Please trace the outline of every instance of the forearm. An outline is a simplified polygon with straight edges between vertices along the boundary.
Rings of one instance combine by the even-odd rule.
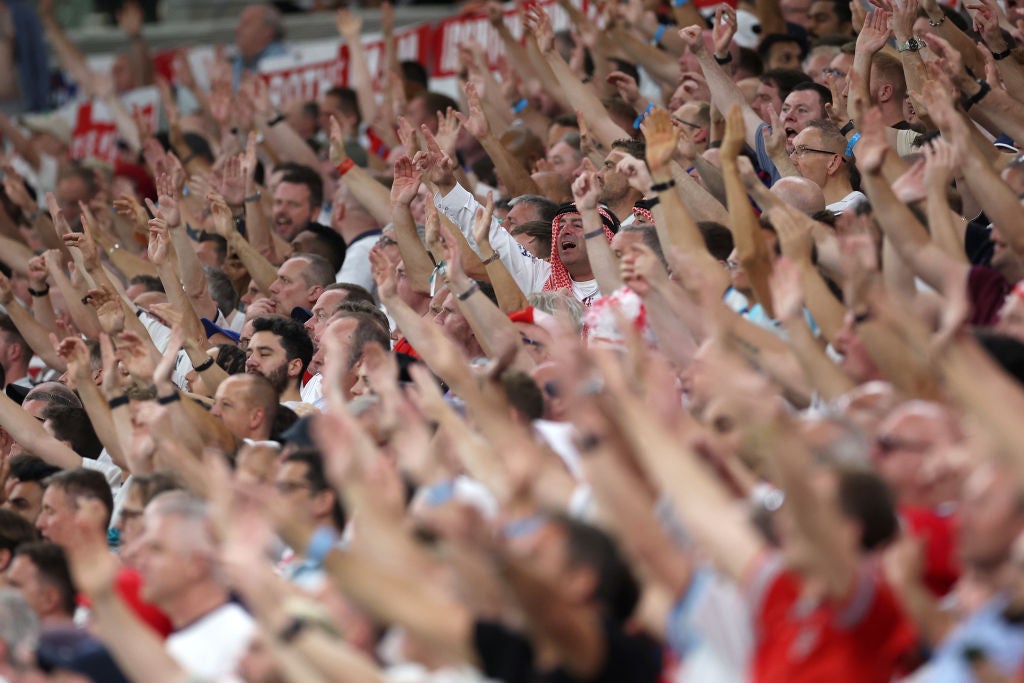
[[[246,237],[250,243],[257,251],[265,256],[269,261],[274,262],[278,260],[277,244],[274,239],[274,234],[270,223],[267,219],[267,214],[261,200],[245,201],[245,217]],[[258,191],[254,186],[251,191],[247,188],[247,196],[251,196]],[[176,248],[182,249],[176,241]]]
[[[741,108],[746,126],[746,142],[752,149],[757,147],[756,133],[762,121],[747,103],[746,97],[733,80],[731,74],[715,61],[713,54],[702,47],[696,54],[710,91],[712,103],[717,110],[724,113],[730,111],[734,105]]]
[[[363,169],[357,166],[346,172],[343,180],[356,200],[375,218],[380,225],[385,225],[392,221],[390,194],[387,188],[375,179]]]
[[[31,297],[30,306],[31,314],[33,319],[46,330],[47,334],[51,333],[58,334],[58,328],[56,323],[57,317],[49,293],[45,296],[41,297]]]
[[[672,176],[676,181],[676,192],[680,197],[695,221],[713,221],[727,226],[730,220],[726,205],[700,183],[691,176],[679,164],[672,164]],[[721,179],[720,172],[701,158],[697,163],[702,179],[706,184],[702,163],[715,173],[711,177],[711,186],[714,187],[715,179]],[[724,181],[722,187],[724,201]]]
[[[0,236],[0,260],[7,265],[16,273],[23,275],[28,272],[28,263],[35,255],[28,246],[21,242],[5,236]]]
[[[50,44],[56,54],[61,65],[78,85],[84,87],[91,83],[92,75],[89,70],[84,54],[69,38],[61,26],[51,17],[42,18],[42,25],[47,36],[50,40]]]
[[[600,291],[604,296],[608,296],[623,286],[623,282],[619,274],[618,262],[605,235],[600,215],[596,210],[582,210],[583,230],[588,259]]]
[[[826,355],[821,345],[811,333],[802,316],[782,321],[797,359],[809,382],[824,400],[833,401],[856,387],[856,383]]]
[[[95,311],[82,301],[83,294],[76,289],[65,275],[55,269],[51,274],[51,278],[62,294],[66,308],[75,326],[85,337],[97,339],[102,332]]]
[[[130,469],[127,458],[114,421],[113,412],[101,390],[92,380],[91,376],[83,373],[77,380],[78,391],[89,418],[97,435],[114,464],[119,467],[127,473]]]
[[[430,290],[429,280],[434,268],[434,263],[420,238],[415,226],[414,220],[408,206],[396,203],[392,205],[393,223],[396,239],[405,269],[406,277],[414,291],[423,294],[429,294]]]
[[[123,274],[126,279],[130,279],[138,275],[156,275],[156,269],[150,262],[126,250],[119,245],[111,251],[108,251],[108,257],[111,263]]]
[[[723,179],[725,184],[730,221],[729,224],[738,258],[749,278],[752,290],[770,318],[775,318],[770,286],[768,281],[772,271],[772,257],[751,206],[734,159],[722,158]]]
[[[239,258],[248,271],[252,279],[263,292],[268,292],[271,285],[277,277],[275,267],[266,257],[261,254],[237,231],[232,231],[228,239],[229,247]]]
[[[946,187],[933,183],[928,185],[926,192],[926,214],[932,241],[949,256],[964,263],[968,262],[964,246],[964,231],[967,223],[958,215],[952,211],[947,200]],[[957,224],[961,225],[964,229],[958,231]]]
[[[348,47],[350,83],[356,93],[358,106],[363,120],[368,121],[376,120],[378,109],[377,102],[372,83],[372,78],[368,64],[366,53],[359,34],[343,36]]]
[[[478,140],[494,164],[496,175],[505,185],[509,195],[514,197],[529,194],[536,195],[542,193],[539,187],[530,175],[529,171],[515,159],[493,134],[489,134]]]
[[[185,683],[192,679],[166,651],[159,637],[127,606],[113,589],[100,595],[90,595],[97,628],[122,671],[132,680],[144,680],[154,683]]]
[[[275,157],[281,162],[292,162],[319,169],[319,161],[316,155],[306,142],[286,121],[280,121],[271,127],[263,117],[257,116],[257,125],[264,137],[264,142],[273,152]]]
[[[63,443],[56,439],[47,432],[43,425],[4,394],[0,391],[0,425],[10,436],[28,452],[54,466],[64,469],[75,469],[81,465],[82,458]]]
[[[32,314],[14,300],[5,306],[8,315],[20,334],[29,345],[33,353],[38,356],[50,367],[63,373],[67,368],[65,362],[54,349],[49,339],[50,331],[43,326]]]
[[[485,265],[487,275],[495,292],[498,308],[506,315],[516,311],[524,309],[529,305],[527,298],[498,255],[497,259]],[[477,243],[483,263],[485,262],[495,253],[488,243]]]
[[[577,78],[557,52],[553,51],[545,56],[558,82],[558,86],[568,99],[572,108],[584,113],[591,125],[592,135],[609,150],[614,140],[632,137],[614,122],[596,94]]]

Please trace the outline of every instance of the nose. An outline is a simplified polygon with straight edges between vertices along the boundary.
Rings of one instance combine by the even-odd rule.
[[[259,366],[258,362],[254,354],[247,360],[245,366],[247,371],[249,370],[258,368]]]
[[[311,337],[315,340],[315,336],[314,331],[315,327],[314,323],[315,317],[310,317],[303,325],[304,329],[308,331]]]

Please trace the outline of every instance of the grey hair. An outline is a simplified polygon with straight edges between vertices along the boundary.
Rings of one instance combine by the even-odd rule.
[[[227,318],[237,308],[239,297],[228,276],[220,269],[204,265],[203,269],[206,275],[209,295],[217,305],[222,314]]]
[[[2,589],[0,593],[0,640],[6,644],[7,656],[8,663],[13,663],[13,653],[20,650],[34,650],[39,631],[39,624],[37,616],[20,591],[15,589]]]
[[[553,315],[558,315],[562,313],[567,313],[576,333],[581,333],[583,326],[584,306],[573,297],[554,291],[543,291],[530,294],[527,298],[530,305],[537,309]]]
[[[193,551],[213,557],[216,549],[215,535],[207,504],[202,500],[183,490],[169,490],[154,497],[146,507],[146,516],[173,517],[178,519],[190,526],[190,533],[184,534],[188,545]]]

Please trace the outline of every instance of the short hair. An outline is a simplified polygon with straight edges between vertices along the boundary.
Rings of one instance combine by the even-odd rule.
[[[881,548],[897,535],[899,527],[894,498],[890,489],[877,473],[867,469],[842,467],[836,469],[839,478],[838,495],[838,503],[843,514],[859,522],[861,527],[861,537],[860,546],[863,551],[868,552]]]
[[[655,225],[643,223],[639,224],[635,222],[621,228],[619,232],[626,233],[638,233],[641,237],[642,243],[650,249],[664,266],[668,268],[669,266],[660,242]]]
[[[900,101],[907,95],[907,84],[901,60],[885,53],[879,52],[874,55],[871,62],[871,72],[877,75],[879,80],[892,85],[894,92],[893,96],[896,101]]]
[[[38,534],[32,523],[20,515],[10,510],[0,508],[0,550],[7,550],[13,555],[17,548],[23,544],[38,540]]]
[[[306,186],[310,194],[310,207],[319,207],[323,202],[323,181],[319,171],[308,166],[296,164],[288,169],[280,181],[285,182],[293,184],[297,184]]]
[[[203,269],[207,279],[207,286],[209,295],[217,305],[220,312],[227,316],[238,307],[239,296],[230,279],[223,270],[209,266],[204,266]]]
[[[227,257],[228,252],[226,239],[219,235],[204,231],[199,234],[198,243],[210,242],[214,243],[217,257],[218,264],[222,264]]]
[[[39,622],[38,617],[25,598],[19,590],[11,588],[0,589],[0,639],[6,646],[8,660],[12,660],[12,653],[19,650],[30,649],[34,648],[39,631]]]
[[[608,59],[612,70],[619,71],[633,78],[638,87],[641,85],[641,75],[636,65],[625,60],[615,57],[609,57]]]
[[[245,383],[243,399],[249,408],[263,408],[266,412],[266,421],[273,422],[276,413],[280,407],[278,394],[273,385],[266,377],[256,374],[241,373],[236,376]]]
[[[611,150],[621,150],[646,163],[646,145],[643,140],[632,138],[624,138],[615,140],[611,144]]]
[[[167,471],[159,471],[148,475],[132,475],[131,480],[131,491],[137,491],[143,508],[154,498],[162,493],[169,491],[186,489],[184,484],[175,473]]]
[[[19,545],[14,556],[27,558],[35,567],[38,575],[42,581],[59,592],[62,611],[68,615],[73,615],[77,607],[76,596],[76,590],[71,576],[67,558],[64,549],[55,543],[44,541],[37,541]]]
[[[757,47],[757,51],[762,60],[767,62],[771,52],[771,48],[777,44],[788,43],[794,43],[800,48],[800,58],[801,62],[806,56],[808,51],[808,46],[805,39],[789,34],[776,33],[765,36]]]
[[[344,238],[335,230],[317,223],[310,223],[300,232],[308,232],[314,235],[316,244],[312,245],[316,250],[308,253],[314,254],[326,260],[333,269],[331,281],[333,282],[335,274],[342,269],[347,248]],[[308,249],[310,245],[304,245]]]
[[[217,365],[229,375],[241,374],[245,372],[246,355],[244,350],[232,343],[224,343],[216,345],[217,351],[215,361]]]
[[[822,113],[824,114],[826,105],[832,104],[832,95],[830,89],[815,82],[806,82],[795,85],[790,92],[812,91],[818,94],[821,103]]]
[[[583,323],[584,308],[581,302],[573,296],[557,291],[549,291],[545,292],[535,292],[528,295],[527,300],[530,305],[537,309],[553,315],[568,315],[576,333],[582,331]]]
[[[336,282],[326,286],[323,291],[345,291],[346,295],[345,302],[362,302],[376,308],[376,301],[372,293],[364,287],[355,283],[341,282]]]
[[[284,40],[285,34],[285,24],[281,12],[273,5],[268,4],[263,6],[263,22],[271,28],[274,42]]]
[[[70,389],[65,385],[55,381],[41,383],[32,388],[25,397],[24,402],[33,401],[40,401],[51,404],[55,404],[73,407],[82,408],[83,404],[80,398]]]
[[[66,406],[55,403],[47,404],[41,414],[44,419],[49,421],[55,438],[68,443],[73,451],[84,458],[95,460],[103,450],[103,445],[94,428],[87,412],[84,408]]]
[[[823,138],[828,145],[835,149],[843,150],[838,152],[841,156],[845,153],[845,149],[847,142],[845,137],[835,123],[827,119],[816,119],[807,123],[805,127],[807,129],[813,128],[820,131]]]
[[[278,316],[262,316],[253,319],[253,326],[254,332],[269,332],[278,337],[288,362],[297,359],[301,360],[300,380],[312,358],[314,351],[313,343],[301,323],[291,319]]]
[[[192,132],[185,132],[182,138],[188,150],[190,156],[201,158],[209,164],[213,164],[215,160],[213,150],[208,140],[202,135]]]
[[[543,158],[545,154],[545,147],[543,141],[534,133],[524,126],[513,126],[503,132],[500,136],[500,142],[517,161],[521,163]],[[523,163],[525,169],[528,165]]]
[[[47,463],[37,456],[26,454],[21,454],[11,458],[9,465],[9,476],[22,482],[36,482],[41,483],[49,477],[62,469]]]
[[[339,104],[338,109],[344,113],[356,116],[358,124],[362,122],[362,114],[358,102],[358,96],[354,89],[343,86],[336,86],[331,88],[325,93],[325,97],[329,96],[337,99]]]
[[[744,70],[755,76],[760,76],[764,70],[764,65],[761,58],[754,49],[744,47],[740,47],[738,51],[739,54],[736,66],[737,70]]]
[[[617,118],[621,120],[629,119],[633,121],[636,117],[636,112],[631,105],[627,103],[619,96],[615,95],[601,100],[601,103],[607,111],[609,115],[613,120]]]
[[[177,518],[192,527],[193,531],[201,533],[184,534],[183,537],[187,539],[193,552],[201,552],[212,559],[215,548],[215,539],[207,505],[204,501],[183,490],[173,490],[161,493],[153,498],[146,507],[146,514],[164,518],[169,517]]]
[[[402,79],[420,85],[425,91],[429,84],[429,74],[425,66],[419,62],[414,60],[405,60],[400,62],[399,67]]]
[[[593,570],[596,576],[596,582],[591,599],[596,602],[606,617],[619,624],[623,623],[634,613],[640,597],[640,585],[613,538],[601,529],[560,513],[550,516],[549,521],[561,529],[565,535],[568,560],[572,567],[586,566]]]
[[[99,192],[100,187],[94,170],[81,164],[80,162],[73,161],[60,172],[58,176],[58,182],[69,179],[80,179],[85,185],[89,199],[93,197]]]
[[[353,300],[347,299],[340,302],[331,313],[332,319],[343,319],[347,317],[351,317],[351,314],[364,314],[371,317],[384,329],[390,329],[390,322],[386,315],[376,306],[361,300]]]
[[[848,23],[852,22],[852,13],[849,4],[846,0],[823,0],[830,2],[833,6],[833,10],[836,15],[839,24]]]
[[[550,226],[558,212],[559,205],[555,202],[541,195],[528,194],[517,196],[509,201],[509,208],[513,208],[520,204],[525,204],[533,208],[538,214],[537,220],[545,221]]]
[[[377,319],[371,315],[362,313],[354,313],[343,316],[346,318],[355,318],[358,322],[353,334],[347,368],[352,369],[358,362],[369,344],[376,343],[386,352],[390,351],[391,345],[391,339],[388,327],[382,327]]]
[[[283,459],[283,463],[300,463],[306,466],[305,478],[313,495],[330,489],[334,494],[334,502],[331,513],[333,522],[338,529],[344,529],[347,521],[347,515],[340,496],[327,481],[324,466],[324,461],[320,452],[312,448],[303,448],[286,455]]]
[[[761,83],[772,86],[778,89],[780,99],[784,100],[798,84],[812,82],[811,77],[802,71],[790,69],[771,69],[762,73],[758,78]]]
[[[143,275],[133,276],[129,281],[129,286],[134,285],[138,285],[142,287],[145,292],[154,292],[165,293],[165,289],[163,284],[159,277],[151,275]]]
[[[538,249],[541,254],[548,254],[551,252],[552,236],[552,221],[535,220],[533,221],[528,221],[517,226],[509,233],[513,236],[517,236],[521,234],[525,234],[537,240],[538,240]]]
[[[7,344],[11,344],[19,346],[26,357],[26,362],[32,353],[31,348],[7,313],[0,313],[0,330]]]
[[[732,233],[729,229],[720,223],[713,221],[698,221],[698,227],[707,249],[716,260],[721,261],[727,261],[734,248],[734,243]]]
[[[579,128],[579,123],[578,118],[575,113],[568,113],[564,114],[560,114],[553,119],[551,125],[557,125],[562,127]]]
[[[513,408],[525,419],[531,422],[543,417],[544,409],[544,400],[543,393],[530,375],[520,370],[510,369],[500,375],[500,380],[503,392],[508,403]]]
[[[99,500],[106,509],[105,527],[109,527],[114,504],[110,486],[103,474],[98,471],[82,468],[64,470],[48,478],[44,483],[47,488],[54,487],[62,491],[75,502],[82,498]]]
[[[324,287],[334,282],[337,271],[328,260],[319,255],[310,253],[299,253],[291,255],[291,258],[304,259],[307,263],[306,267],[301,271],[301,276],[309,287],[318,286]]]

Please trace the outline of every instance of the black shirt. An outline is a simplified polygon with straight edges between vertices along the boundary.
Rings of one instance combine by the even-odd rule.
[[[606,620],[604,624],[605,644],[604,665],[597,675],[586,679],[575,677],[560,667],[549,671],[540,671],[535,667],[532,642],[522,634],[495,622],[477,621],[474,626],[474,647],[486,676],[508,683],[657,683],[661,672],[662,654],[660,646],[647,638],[625,634],[619,626]]]

